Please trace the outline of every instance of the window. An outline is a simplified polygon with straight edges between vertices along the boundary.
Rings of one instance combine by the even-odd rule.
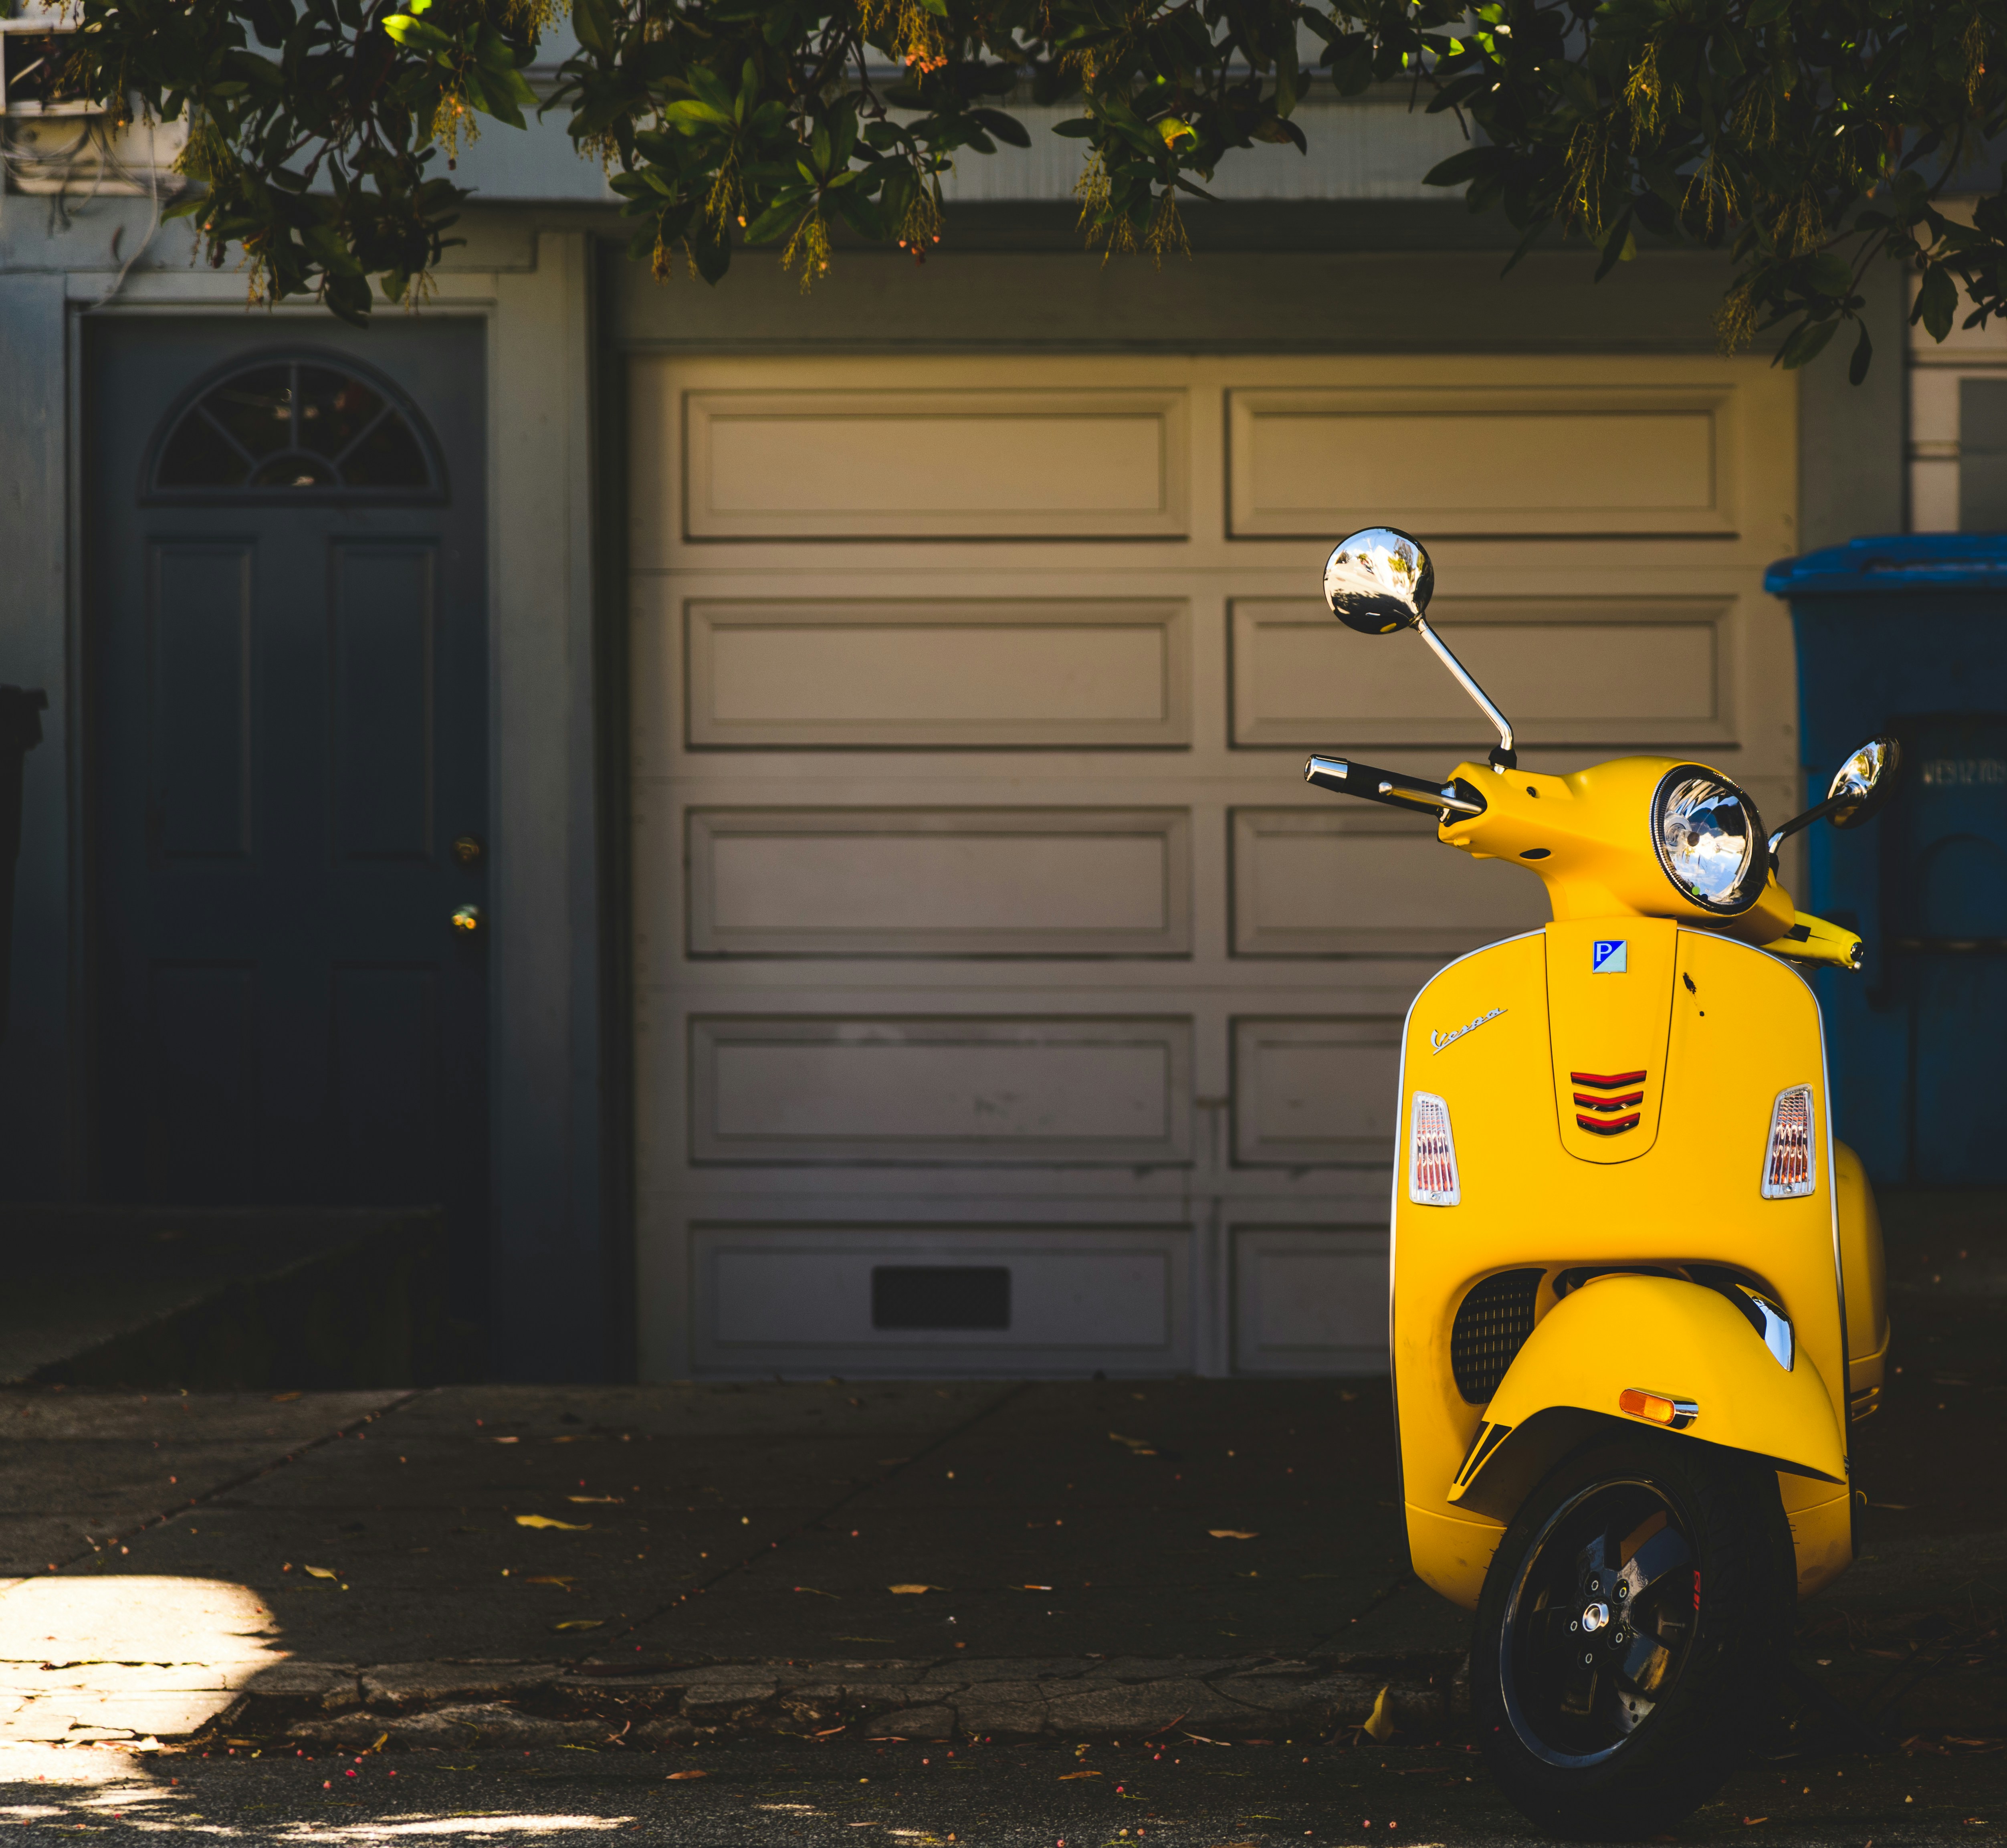
[[[436,499],[442,491],[441,471],[414,413],[393,400],[388,387],[323,358],[268,358],[229,373],[185,406],[157,450],[151,486],[154,494],[175,498],[288,500]]]

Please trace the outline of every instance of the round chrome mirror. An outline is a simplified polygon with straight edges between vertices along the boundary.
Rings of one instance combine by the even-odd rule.
[[[1411,536],[1391,527],[1374,526],[1353,534],[1334,548],[1324,570],[1323,590],[1333,615],[1353,630],[1366,634],[1383,634],[1414,626],[1426,612],[1434,590],[1433,566],[1423,547]]]
[[[1847,758],[1832,780],[1826,800],[1837,805],[1828,812],[1833,826],[1844,829],[1861,826],[1874,817],[1890,799],[1899,780],[1900,749],[1896,738],[1879,735],[1867,741]]]

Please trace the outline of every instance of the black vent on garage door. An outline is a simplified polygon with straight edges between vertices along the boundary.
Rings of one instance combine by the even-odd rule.
[[[1008,1329],[1011,1318],[1010,1270],[1005,1266],[878,1266],[872,1272],[873,1327],[883,1330],[983,1331]]]
[[[1482,1405],[1489,1402],[1533,1327],[1536,1298],[1544,1273],[1540,1268],[1523,1268],[1499,1273],[1474,1285],[1459,1306],[1452,1330],[1452,1372],[1460,1394],[1467,1402]]]

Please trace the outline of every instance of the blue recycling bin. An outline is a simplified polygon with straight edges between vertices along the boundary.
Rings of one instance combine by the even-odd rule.
[[[1773,564],[1765,587],[1790,601],[1795,633],[1808,803],[1822,798],[1831,774],[1853,746],[1873,733],[1893,733],[1903,748],[1902,783],[1879,819],[1853,831],[1816,824],[1808,837],[1810,876],[1801,906],[1861,933],[1866,954],[1860,973],[1821,969],[1814,978],[1827,1025],[1829,1062],[1838,1133],[1857,1149],[1875,1182],[1972,1187],[2007,1183],[2007,1141],[1992,1091],[2007,1045],[2007,534],[1956,534],[1864,538]]]

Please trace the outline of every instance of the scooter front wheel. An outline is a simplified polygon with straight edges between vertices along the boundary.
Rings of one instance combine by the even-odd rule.
[[[1795,1603],[1789,1535],[1773,1472],[1752,1458],[1713,1445],[1641,1432],[1592,1445],[1565,1459],[1528,1497],[1493,1557],[1480,1605],[1473,1660],[1473,1709],[1489,1764],[1507,1796],[1535,1822],[1558,1835],[1610,1839],[1660,1833],[1709,1797],[1739,1764],[1772,1695]]]

